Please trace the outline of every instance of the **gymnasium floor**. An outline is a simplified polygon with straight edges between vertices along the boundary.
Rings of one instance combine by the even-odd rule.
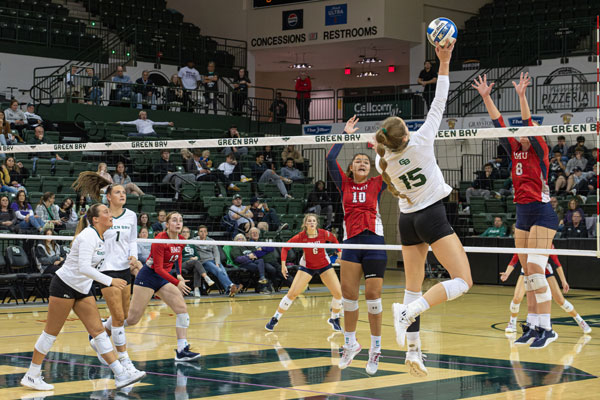
[[[148,377],[127,393],[115,392],[108,368],[102,367],[90,348],[82,326],[73,314],[66,324],[43,368],[46,381],[55,385],[54,393],[36,392],[19,387],[19,380],[28,367],[34,343],[43,327],[47,308],[38,306],[0,307],[0,399],[257,399],[456,399],[461,398],[506,399],[600,399],[600,339],[594,337],[600,333],[600,294],[592,291],[572,290],[567,297],[594,329],[591,336],[583,336],[579,327],[557,306],[553,304],[553,321],[560,338],[547,348],[536,351],[511,346],[503,331],[507,320],[512,287],[475,286],[466,296],[428,311],[422,319],[422,340],[430,376],[426,378],[411,378],[404,365],[404,354],[395,343],[390,304],[402,298],[402,272],[388,271],[383,298],[384,308],[383,352],[378,374],[371,378],[364,371],[370,341],[364,301],[361,301],[361,315],[357,336],[364,349],[347,370],[339,371],[337,349],[343,342],[343,334],[333,335],[326,321],[329,311],[330,296],[322,287],[315,287],[297,300],[280,322],[274,333],[267,334],[264,327],[282,296],[243,295],[232,300],[214,295],[188,301],[191,324],[188,337],[193,349],[204,355],[199,362],[174,365],[174,315],[160,302],[152,303],[141,323],[128,329],[129,353],[138,368],[148,371]],[[520,317],[524,319],[526,306],[522,305]],[[101,304],[101,314],[106,315],[105,306]]]

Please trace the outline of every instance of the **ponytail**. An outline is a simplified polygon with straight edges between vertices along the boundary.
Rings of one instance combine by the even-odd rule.
[[[386,171],[388,164],[385,158],[386,148],[393,152],[401,152],[405,150],[408,144],[408,140],[404,140],[408,133],[405,125],[399,117],[388,117],[382,124],[380,129],[376,132],[375,137],[377,143],[376,152],[380,157],[378,166],[381,171],[381,175],[387,186],[388,191],[397,198],[404,199],[410,204],[413,204],[409,197],[399,192],[393,184],[389,175]]]
[[[95,172],[89,171],[85,171],[80,173],[76,181],[72,184],[72,188],[81,195],[90,196],[97,201],[100,200],[100,190],[105,187],[111,185],[111,182],[107,180]]]
[[[81,217],[79,221],[75,231],[73,241],[77,236],[77,235],[83,231],[86,228],[93,225],[93,218],[100,216],[100,208],[104,206],[104,205],[100,203],[96,203],[91,206],[88,210],[85,215]]]

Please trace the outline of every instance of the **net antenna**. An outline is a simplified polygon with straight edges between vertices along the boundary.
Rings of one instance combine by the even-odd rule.
[[[597,52],[596,57],[597,77],[596,88],[597,103],[596,110],[596,147],[599,151],[597,151],[596,168],[597,168],[596,185],[596,199],[597,205],[596,214],[596,237],[597,241],[596,245],[597,251],[597,258],[600,258],[600,20],[600,15],[597,15],[596,28],[596,34],[597,44],[596,48]]]

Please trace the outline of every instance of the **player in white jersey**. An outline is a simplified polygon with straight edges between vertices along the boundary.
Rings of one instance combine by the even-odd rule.
[[[408,336],[408,347],[406,363],[414,376],[425,376],[427,372],[422,359],[419,334],[420,322],[419,315],[431,307],[446,301],[455,299],[468,291],[472,284],[469,262],[461,243],[448,221],[442,199],[448,196],[452,190],[445,182],[434,153],[434,141],[444,112],[449,86],[449,64],[453,48],[452,44],[448,48],[436,47],[436,53],[440,61],[436,92],[425,122],[417,132],[411,134],[401,118],[391,117],[385,120],[375,135],[378,155],[376,165],[389,189],[399,200],[400,213],[399,226],[406,277],[404,304],[397,303],[393,305],[394,322],[398,343],[403,346]],[[436,284],[423,295],[421,289],[424,278],[424,265],[430,245],[436,257],[449,273],[452,279]]]
[[[74,311],[94,340],[103,358],[115,375],[115,382],[118,389],[132,384],[140,380],[145,376],[145,372],[128,370],[119,362],[109,338],[104,329],[91,289],[93,281],[120,289],[126,286],[126,281],[118,278],[113,278],[99,271],[103,266],[106,251],[103,235],[112,225],[112,218],[107,207],[101,204],[94,204],[80,220],[71,249],[63,266],[57,271],[50,284],[47,321],[44,330],[36,342],[30,367],[21,381],[21,385],[38,390],[48,391],[54,389],[53,385],[45,383],[41,374],[41,365],[46,355],[50,350],[71,311]]]

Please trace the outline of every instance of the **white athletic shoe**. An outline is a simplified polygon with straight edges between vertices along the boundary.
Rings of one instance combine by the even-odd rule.
[[[122,374],[115,377],[115,381],[116,389],[118,390],[122,388],[133,384],[141,380],[146,376],[146,372],[137,370],[135,372],[127,370]]]
[[[579,324],[580,328],[582,329],[584,334],[588,334],[591,333],[592,329],[584,320],[580,320],[582,321]]]
[[[36,390],[43,391],[50,391],[54,389],[54,386],[45,382],[43,376],[33,377],[27,373],[26,373],[20,382],[22,386],[28,387]]]
[[[340,369],[344,369],[348,367],[352,361],[355,356],[360,352],[362,348],[358,342],[356,342],[355,346],[351,348],[350,348],[346,345],[343,346],[343,351],[338,366]]]
[[[98,351],[95,345],[94,337],[93,339],[90,334],[89,339],[90,345],[92,349],[96,352],[98,360],[100,361],[101,365],[104,365],[108,366],[108,364],[104,359],[100,353]]]
[[[415,320],[408,317],[407,312],[408,306],[404,304],[398,303],[393,303],[392,307],[396,337],[397,342],[400,346],[404,346],[406,341],[406,333],[407,329]]]
[[[379,360],[381,353],[382,352],[373,352],[369,351],[369,358],[368,362],[366,366],[366,370],[367,374],[372,375],[373,375],[377,372],[378,368]]]
[[[505,329],[505,333],[510,334],[515,333],[517,332],[517,328],[516,325],[509,322],[506,328]]]
[[[405,364],[409,367],[409,372],[412,376],[419,377],[424,377],[428,375],[428,371],[424,365],[424,358],[426,358],[426,355],[422,354],[420,350],[416,351],[408,351],[406,354]]]
[[[214,281],[207,275],[204,279],[208,286],[210,286],[214,285]]]
[[[134,365],[130,358],[124,357],[122,358],[120,358],[119,361],[124,368],[128,371],[132,372],[139,371]]]

